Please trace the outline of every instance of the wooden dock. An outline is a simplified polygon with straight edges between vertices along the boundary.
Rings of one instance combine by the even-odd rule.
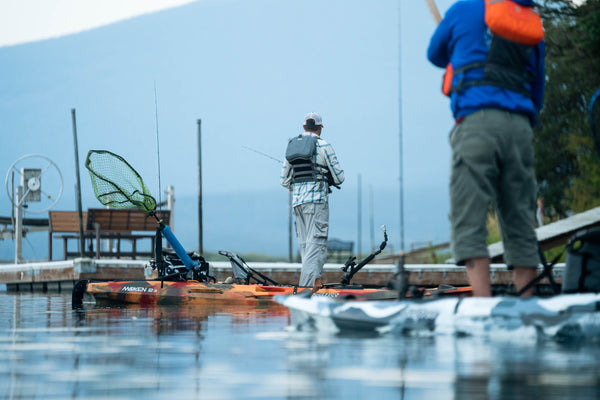
[[[545,225],[536,229],[538,241],[544,251],[566,244],[571,237],[577,232],[586,229],[591,229],[600,227],[600,206],[581,213],[576,214],[571,217]],[[502,242],[498,242],[487,247],[493,262],[503,262],[503,256],[504,250]]]
[[[7,291],[22,292],[70,291],[75,283],[80,279],[101,280],[139,280],[156,278],[156,273],[143,260],[101,259],[79,258],[73,260],[20,264],[10,264],[0,265],[0,283],[6,284]],[[408,276],[409,284],[434,287],[443,284],[458,286],[469,285],[464,267],[445,264],[410,264],[405,266]],[[296,263],[251,263],[251,267],[282,284],[297,284],[301,265]],[[366,266],[354,276],[352,282],[375,287],[385,286],[393,276],[397,266],[390,264],[376,264]],[[512,272],[503,264],[491,264],[491,279],[493,285],[505,285],[512,283]],[[210,262],[210,273],[220,282],[233,275],[230,262]],[[326,264],[324,268],[324,283],[339,283],[344,273],[341,269],[341,264]],[[560,284],[565,264],[560,264],[554,267],[554,277]]]
[[[6,284],[8,291],[43,291],[70,291],[75,283],[81,279],[105,280],[120,279],[145,279],[145,261],[136,260],[76,258],[71,260],[17,264],[0,264],[0,283]]]
[[[71,290],[74,283],[81,279],[100,280],[135,280],[156,278],[156,272],[151,270],[146,260],[141,260],[76,258],[72,260],[15,264],[0,264],[0,284],[5,284],[8,291],[26,291]],[[566,243],[572,235],[581,230],[600,227],[600,206],[563,220],[540,227],[536,231],[542,249],[546,250]],[[406,264],[409,284],[434,287],[443,284],[458,286],[468,285],[465,269],[450,262],[445,264]],[[370,286],[384,286],[392,277],[396,269],[393,258],[381,258],[382,264],[369,264],[354,276],[352,282]],[[249,264],[253,268],[282,284],[295,284],[299,281],[300,263],[270,263],[258,262]],[[512,273],[502,261],[503,251],[502,243],[496,243],[489,246],[490,255],[492,259],[491,278],[493,285],[505,285],[512,283]],[[223,281],[233,273],[229,261],[210,261],[210,272],[219,281]],[[344,274],[341,264],[326,264],[324,268],[324,283],[338,283]],[[559,284],[562,280],[564,263],[554,267],[554,276]]]

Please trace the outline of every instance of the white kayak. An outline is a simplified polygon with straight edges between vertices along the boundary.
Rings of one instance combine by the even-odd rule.
[[[321,297],[275,296],[275,301],[289,308],[291,316],[291,323],[297,329],[312,329],[331,332],[365,331],[390,332],[408,334],[439,334],[514,337],[525,337],[548,338],[559,340],[600,340],[600,294],[563,294],[547,298],[534,297],[527,299],[508,297],[477,298],[473,297],[458,298],[454,297],[420,300],[386,301],[365,301],[337,300]]]

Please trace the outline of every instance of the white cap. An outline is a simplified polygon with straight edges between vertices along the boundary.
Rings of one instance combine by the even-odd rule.
[[[311,112],[307,114],[304,119],[304,125],[307,125],[307,120],[311,119],[314,120],[314,124],[317,125],[322,125],[322,121],[321,117],[318,113],[312,112]]]

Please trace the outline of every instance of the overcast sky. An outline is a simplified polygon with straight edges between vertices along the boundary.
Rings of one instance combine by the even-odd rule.
[[[288,138],[299,132],[302,118],[309,111],[321,112],[325,125],[324,137],[333,145],[347,176],[342,190],[332,194],[331,237],[354,238],[359,195],[358,184],[362,182],[364,218],[368,215],[366,207],[373,207],[375,226],[385,224],[396,247],[399,240],[398,77],[402,75],[403,176],[407,242],[432,240],[435,244],[447,240],[449,153],[448,135],[453,123],[447,99],[439,91],[443,71],[426,60],[426,49],[435,25],[425,1],[301,0],[95,1],[25,0],[0,5],[0,73],[0,173],[23,154],[40,153],[55,161],[65,177],[65,192],[56,209],[73,209],[74,190],[71,109],[77,109],[80,165],[89,149],[108,149],[124,156],[142,175],[156,197],[168,185],[174,186],[177,199],[197,195],[197,119],[202,118],[203,194],[231,198],[254,192],[280,203],[283,235],[287,232],[287,193],[279,184],[279,164],[246,148],[252,148],[282,160]],[[251,202],[249,195],[235,207],[243,212],[239,220],[253,214],[260,220],[251,226],[266,225],[259,212],[272,206],[266,201]],[[98,206],[85,171],[82,172],[83,208]],[[177,229],[185,232],[184,221],[194,221],[194,208],[179,203]],[[9,196],[0,194],[0,215],[10,215]],[[229,229],[229,237],[262,236],[235,228]],[[214,217],[222,204],[206,204],[207,215]],[[436,0],[442,15],[453,1]],[[223,218],[208,227],[223,227]],[[161,170],[157,165],[159,137]],[[205,237],[216,238],[216,233],[207,231]]]
[[[0,7],[0,46],[14,45],[71,34],[94,28],[144,14],[193,2],[193,0],[10,0],[3,1]]]

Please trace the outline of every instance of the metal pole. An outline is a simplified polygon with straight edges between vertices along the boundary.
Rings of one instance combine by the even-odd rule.
[[[358,177],[358,192],[357,194],[358,198],[357,221],[357,229],[358,233],[357,242],[357,255],[359,258],[362,251],[362,226],[361,222],[362,218],[362,200],[361,196],[362,186],[361,179],[361,175],[359,172]]]
[[[17,204],[19,203],[14,203],[15,197],[14,198],[15,195],[14,190],[15,192],[14,179],[14,171],[12,171],[11,174],[11,192],[13,204]],[[15,216],[14,208],[15,207],[11,208],[11,220],[14,226],[14,222]]]
[[[400,235],[400,246],[401,256],[403,256],[405,247],[404,240],[404,207],[403,184],[403,128],[402,97],[402,74],[401,63],[402,65],[401,42],[402,38],[401,31],[401,1],[399,1],[398,6],[398,102],[399,106],[398,111],[399,149],[399,195],[400,199],[399,203]]]
[[[202,168],[201,166],[202,162],[201,139],[201,119],[197,119],[198,131],[198,220],[199,240],[199,244],[198,248],[200,254],[203,254],[203,225],[202,202]]]
[[[407,284],[406,273],[404,266],[405,262],[404,239],[404,207],[403,184],[403,129],[402,106],[402,71],[401,67],[402,61],[402,46],[401,21],[402,17],[401,6],[401,0],[398,4],[398,105],[398,119],[399,141],[399,210],[400,235],[400,250],[399,257],[396,268],[396,272],[398,279],[396,283],[399,297],[399,299],[403,299],[406,295]]]
[[[171,185],[169,185],[166,192],[167,196],[167,208],[170,212],[170,217],[169,226],[171,230],[171,231],[175,232],[174,215],[174,204],[175,200],[174,193],[174,187]]]
[[[21,185],[16,188],[16,197],[15,206],[17,209],[16,213],[15,226],[15,264],[19,264],[22,259],[22,237],[23,215],[23,198],[23,186]]]
[[[292,240],[292,196],[293,198],[292,190],[289,191],[288,202],[289,203],[288,210],[288,246],[289,250],[288,259],[291,264],[293,261]]]
[[[374,215],[373,194],[373,190],[372,185],[369,185],[369,209],[370,231],[370,236],[371,250],[372,252],[376,250],[374,234]]]
[[[84,257],[85,244],[85,240],[83,230],[83,222],[82,205],[81,190],[80,171],[79,167],[78,144],[77,136],[76,117],[76,109],[71,109],[73,130],[74,144],[74,154],[76,174],[76,191],[78,211],[79,225],[79,249],[80,257]]]

